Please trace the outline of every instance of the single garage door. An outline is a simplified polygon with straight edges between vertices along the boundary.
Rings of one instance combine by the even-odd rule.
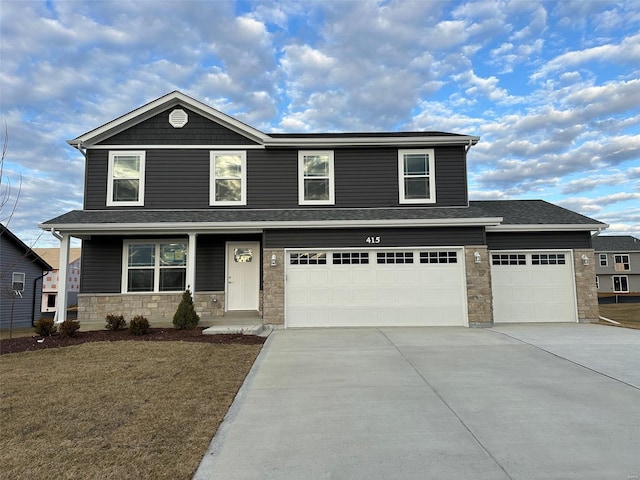
[[[467,324],[466,292],[463,248],[448,248],[447,249],[359,250],[288,250],[286,257],[286,299],[285,326],[290,327],[371,326],[399,326],[452,325],[463,326]]]
[[[492,251],[491,256],[491,268],[494,314],[494,323],[537,322],[576,322],[576,308],[575,287],[571,251],[545,252],[522,251],[516,252],[500,252]]]

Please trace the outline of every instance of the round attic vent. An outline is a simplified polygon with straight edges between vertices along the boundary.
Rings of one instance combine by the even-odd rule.
[[[174,109],[169,116],[169,123],[175,128],[181,128],[188,123],[188,116],[186,112],[181,109]]]

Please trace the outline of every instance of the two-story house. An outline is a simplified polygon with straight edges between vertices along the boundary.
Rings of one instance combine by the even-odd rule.
[[[60,238],[62,257],[68,250],[70,236],[82,239],[82,267],[78,317],[81,322],[101,324],[108,313],[143,314],[153,321],[171,321],[183,290],[190,289],[203,325],[238,311],[260,317],[264,323],[296,327],[324,326],[429,325],[488,326],[496,322],[591,322],[598,318],[591,232],[606,228],[606,224],[541,200],[507,201],[468,201],[466,154],[480,139],[474,136],[437,132],[315,133],[264,133],[179,92],[172,92],[68,142],[86,156],[84,209],[66,213],[40,225]]]
[[[596,281],[600,302],[614,301],[619,300],[623,297],[628,299],[640,296],[640,239],[630,236],[605,236],[595,235],[592,240],[596,259]]]
[[[42,297],[40,310],[47,313],[56,311],[58,292],[58,287],[61,281],[59,274],[59,270],[60,248],[36,248],[33,250],[51,266],[52,270],[43,277],[42,293]],[[77,297],[79,290],[80,278],[81,252],[81,248],[71,248],[69,255],[69,262],[66,279],[67,283],[67,301],[69,305],[77,304]]]

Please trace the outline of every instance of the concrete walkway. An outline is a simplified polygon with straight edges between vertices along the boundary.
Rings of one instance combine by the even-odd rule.
[[[275,331],[269,338],[196,473],[194,479],[307,479],[518,479],[635,480],[640,478],[640,331],[595,325],[501,325],[490,329],[442,328],[316,329]]]

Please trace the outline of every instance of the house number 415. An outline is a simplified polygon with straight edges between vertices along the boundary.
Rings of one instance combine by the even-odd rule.
[[[365,241],[366,243],[371,244],[377,244],[381,243],[381,237],[379,236],[368,236]]]

